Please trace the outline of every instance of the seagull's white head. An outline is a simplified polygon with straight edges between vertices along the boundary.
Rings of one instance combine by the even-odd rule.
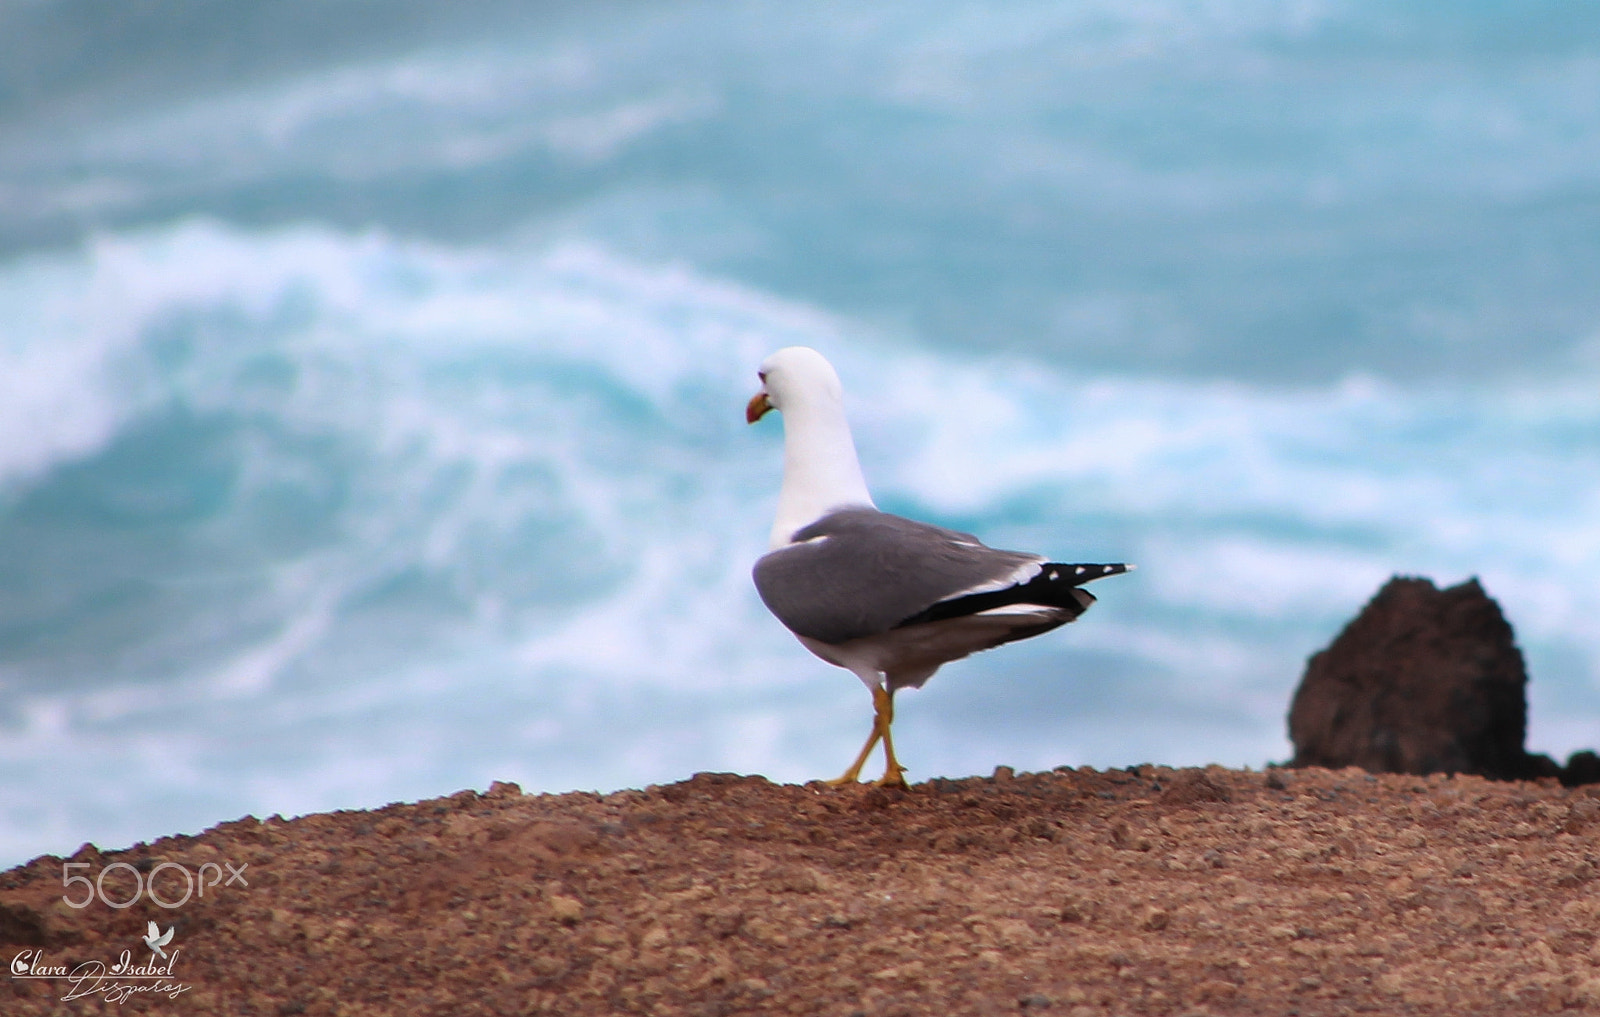
[[[849,506],[872,507],[873,503],[862,476],[846,417],[841,382],[828,360],[814,350],[799,346],[784,348],[769,356],[757,371],[763,385],[747,406],[747,421],[753,423],[775,408],[784,414],[785,466],[778,511],[770,536],[771,547],[786,545],[792,534],[832,510]]]
[[[839,406],[843,404],[842,385],[832,365],[818,352],[808,347],[793,346],[778,350],[763,361],[757,372],[763,387],[747,404],[747,422],[754,423],[771,410],[783,411],[788,406],[796,406],[805,401],[819,400]]]

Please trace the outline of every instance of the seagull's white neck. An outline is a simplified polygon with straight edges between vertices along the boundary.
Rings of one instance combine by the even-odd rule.
[[[784,473],[776,516],[768,542],[773,549],[787,545],[793,533],[835,509],[847,506],[875,507],[863,477],[841,399],[831,391],[810,391],[802,393],[787,393],[781,408],[785,438]]]

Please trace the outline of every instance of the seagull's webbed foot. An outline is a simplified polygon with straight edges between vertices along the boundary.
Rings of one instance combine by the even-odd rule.
[[[875,786],[884,787],[893,787],[909,791],[909,786],[903,775],[906,769],[896,763],[890,763],[883,776],[873,782]]]

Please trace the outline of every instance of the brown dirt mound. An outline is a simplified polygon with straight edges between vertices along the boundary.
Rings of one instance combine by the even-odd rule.
[[[1136,771],[1067,771],[926,782],[906,791],[773,785],[758,777],[702,774],[685,783],[606,795],[524,796],[511,784],[383,810],[229,822],[204,833],[102,854],[86,844],[71,860],[114,901],[132,897],[131,865],[176,899],[186,872],[240,865],[248,885],[216,885],[173,910],[142,897],[124,909],[63,903],[63,859],[48,856],[0,875],[0,943],[13,975],[0,985],[0,1013],[383,1014],[1147,1014],[1544,1013],[1565,1008],[1600,1010],[1599,789],[1454,777],[1371,776],[1355,769],[1251,772],[1144,767]],[[106,989],[64,1002],[71,985],[47,972],[119,958],[168,969],[123,983],[164,990],[107,1002]],[[174,932],[162,963],[141,940],[151,921]]]

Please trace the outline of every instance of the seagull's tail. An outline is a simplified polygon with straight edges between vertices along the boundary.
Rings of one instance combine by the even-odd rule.
[[[1050,624],[1049,628],[1077,618],[1095,601],[1096,597],[1078,587],[1090,581],[1130,571],[1136,567],[1125,563],[1103,564],[1043,563],[1038,574],[1028,581],[1007,588],[962,596],[942,601],[898,624],[896,628],[993,611],[1015,605],[1037,605],[1065,610],[1070,614]]]

